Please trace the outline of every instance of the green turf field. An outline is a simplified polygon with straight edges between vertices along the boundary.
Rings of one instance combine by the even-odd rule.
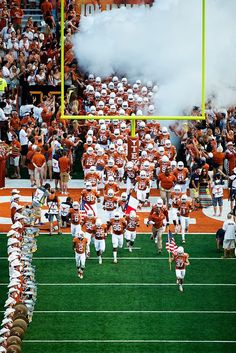
[[[175,353],[186,352],[207,353],[236,352],[236,259],[225,260],[220,258],[222,254],[216,252],[214,235],[199,235],[188,235],[185,251],[189,252],[191,265],[187,269],[184,294],[177,290],[174,268],[170,272],[165,249],[162,255],[157,255],[154,244],[147,235],[139,235],[135,245],[138,249],[130,253],[124,248],[119,253],[120,259],[117,265],[112,263],[111,238],[107,240],[103,264],[99,265],[93,249],[90,259],[87,262],[84,280],[77,277],[70,236],[55,236],[51,238],[42,234],[38,239],[38,250],[34,257],[34,263],[37,267],[38,297],[32,322],[25,336],[22,352],[29,353],[134,353]],[[0,303],[2,309],[6,298],[6,284],[8,280],[8,272],[5,248],[6,244],[5,236],[1,236],[0,241],[1,256],[0,263],[1,272]],[[176,241],[180,243],[180,237],[176,237]]]

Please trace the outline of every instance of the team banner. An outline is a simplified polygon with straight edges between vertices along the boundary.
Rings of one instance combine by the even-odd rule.
[[[133,161],[136,164],[138,160],[139,156],[139,138],[137,137],[128,137],[128,159],[129,161]]]
[[[80,0],[76,2],[76,9],[79,14],[83,16],[87,16],[93,14],[94,12],[109,11],[115,8],[123,6],[128,7],[133,7],[143,5],[147,6],[151,6],[153,4],[154,0]]]

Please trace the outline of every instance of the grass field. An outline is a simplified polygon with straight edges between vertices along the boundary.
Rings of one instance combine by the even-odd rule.
[[[107,239],[107,247],[102,265],[98,264],[94,250],[91,258],[87,262],[84,280],[77,277],[70,236],[51,237],[43,235],[38,238],[38,250],[34,257],[34,263],[37,267],[38,297],[33,320],[26,334],[23,346],[23,353],[116,353],[152,353],[156,352],[165,353],[195,352],[200,353],[236,352],[236,259],[223,260],[215,249],[215,235],[198,235],[188,235],[185,251],[189,252],[191,265],[187,269],[185,292],[181,293],[177,290],[174,268],[170,272],[165,249],[161,256],[156,254],[154,243],[150,241],[148,235],[139,235],[135,245],[138,249],[130,253],[125,248],[120,251],[118,265],[112,263],[111,239]],[[0,262],[1,273],[0,304],[2,309],[6,298],[6,284],[8,280],[8,272],[6,256],[6,238],[1,235],[0,242],[1,255]],[[181,242],[178,236],[175,241]]]

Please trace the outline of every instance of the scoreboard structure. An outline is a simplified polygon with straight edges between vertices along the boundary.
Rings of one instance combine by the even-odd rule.
[[[95,12],[108,11],[112,10],[113,9],[122,7],[133,8],[142,5],[149,7],[153,5],[154,1],[155,0],[81,0],[76,2],[75,7],[76,11],[82,16],[86,16],[94,14]]]

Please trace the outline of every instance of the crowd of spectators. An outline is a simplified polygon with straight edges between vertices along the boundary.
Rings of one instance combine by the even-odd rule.
[[[0,75],[8,83],[8,91],[13,92],[19,87],[24,87],[24,93],[26,88],[33,86],[58,86],[60,82],[59,55],[59,35],[55,20],[52,14],[53,10],[52,4],[48,0],[44,0],[41,5],[42,21],[36,22],[31,15],[25,17],[24,10],[22,7],[30,5],[27,1],[21,5],[21,2],[16,0],[12,1],[8,1],[3,0],[0,4],[0,62],[1,66]]]
[[[0,7],[3,14],[1,25],[2,59],[0,75],[7,83],[7,89],[0,108],[1,121],[7,121],[6,137],[2,128],[2,138],[6,143],[9,177],[20,178],[28,170],[32,185],[41,185],[47,177],[51,180],[55,179],[55,189],[60,189],[60,174],[77,168],[78,155],[86,151],[83,145],[91,134],[93,142],[103,148],[105,153],[110,145],[115,145],[121,139],[126,152],[127,137],[130,133],[130,122],[114,121],[96,121],[60,120],[60,99],[45,93],[40,102],[29,94],[22,96],[19,107],[15,89],[26,90],[32,85],[43,86],[60,85],[59,52],[59,40],[56,22],[53,13],[55,9],[49,1],[45,0],[40,6],[44,19],[43,23],[34,23],[30,17],[22,27],[23,11],[16,2],[9,3],[2,1]],[[226,177],[233,175],[235,166],[235,134],[236,112],[235,106],[218,109],[210,100],[206,106],[206,120],[183,123],[171,123],[169,128],[160,126],[159,122],[151,121],[151,116],[155,113],[154,98],[158,86],[151,82],[129,82],[126,77],[113,76],[103,79],[92,74],[80,72],[73,51],[71,36],[78,30],[79,16],[74,7],[74,2],[69,2],[66,8],[65,31],[65,114],[74,115],[102,116],[109,115],[150,115],[150,122],[137,121],[136,131],[141,140],[140,153],[148,146],[142,140],[146,135],[150,135],[151,143],[158,153],[166,155],[174,168],[175,161],[181,161],[188,169],[187,175],[191,196],[198,196],[201,186],[204,193],[205,206],[211,203],[206,197],[212,187],[212,183],[218,171],[225,173]],[[66,152],[70,162],[65,171],[60,168],[59,160]],[[174,157],[168,157],[166,140],[171,140],[171,147],[176,146],[177,152]],[[157,157],[154,164],[154,178],[158,179],[158,171],[160,172],[160,161]],[[106,142],[101,142],[98,137],[102,135],[101,127],[106,130]],[[201,108],[193,107],[192,115],[201,115]],[[196,185],[199,172],[203,184]],[[67,187],[62,192],[67,192]]]

